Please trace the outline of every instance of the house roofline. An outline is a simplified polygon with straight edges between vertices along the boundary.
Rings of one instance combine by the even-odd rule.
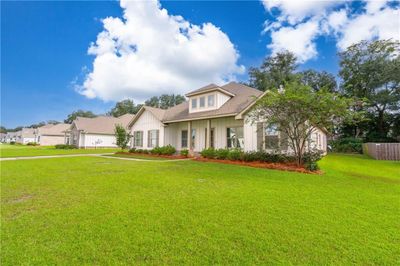
[[[206,93],[213,91],[220,91],[220,92],[233,97],[236,95],[220,87],[213,87],[215,88],[211,88],[206,90],[191,92],[184,95],[187,97],[189,97],[198,95]]]
[[[163,123],[175,123],[179,122],[194,121],[201,120],[212,119],[217,118],[230,117],[237,115],[237,113],[231,113],[229,114],[217,115],[201,117],[193,118],[181,119],[175,120],[163,121]]]
[[[256,98],[253,102],[249,103],[249,105],[247,106],[235,116],[235,119],[243,119],[243,115],[249,111],[257,102],[260,99],[266,95],[268,91],[263,92],[262,94],[257,97]]]

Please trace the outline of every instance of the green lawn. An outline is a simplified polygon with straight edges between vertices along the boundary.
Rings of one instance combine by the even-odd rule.
[[[68,149],[70,150],[57,149],[53,146],[34,146],[20,145],[16,145],[0,144],[0,157],[13,157],[36,156],[56,155],[73,154],[79,154],[110,153],[120,150],[115,148],[111,149],[107,148],[108,149]]]
[[[136,159],[153,160],[173,160],[170,158],[159,157],[153,156],[155,157],[149,156],[138,154],[113,154],[111,155],[107,155],[105,156],[112,157],[129,158]]]
[[[334,264],[394,265],[400,262],[400,163],[375,161],[362,156],[330,155],[320,163],[325,175],[304,174],[213,163],[182,161],[157,163],[120,160],[98,157],[79,157],[1,162],[1,265],[39,264],[87,265],[162,264],[223,264],[227,265],[266,264],[311,264],[315,265]]]

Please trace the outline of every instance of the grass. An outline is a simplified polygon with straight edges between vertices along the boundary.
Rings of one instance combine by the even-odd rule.
[[[180,161],[159,163],[117,160],[99,157],[79,157],[1,162],[1,241],[2,248],[1,257],[2,265],[38,264],[203,264],[342,264],[395,265],[400,259],[400,194],[399,163],[372,160],[362,156],[330,155],[320,163],[325,175],[314,175],[221,164],[190,161]]]
[[[148,156],[139,154],[135,154],[131,153],[133,154],[117,154],[107,155],[108,157],[112,157],[129,158],[135,159],[152,160],[172,160],[173,158],[158,157],[154,156]]]
[[[110,148],[88,149],[71,149],[65,150],[61,149],[57,149],[53,146],[34,146],[20,145],[16,145],[0,144],[0,158],[13,157],[38,156],[55,155],[78,154],[84,154],[107,153],[111,153],[120,150],[116,148]]]

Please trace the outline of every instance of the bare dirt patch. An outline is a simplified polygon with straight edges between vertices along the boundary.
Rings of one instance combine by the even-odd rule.
[[[12,204],[23,202],[32,198],[34,196],[30,194],[24,194],[20,196],[20,197],[8,200],[7,203]]]

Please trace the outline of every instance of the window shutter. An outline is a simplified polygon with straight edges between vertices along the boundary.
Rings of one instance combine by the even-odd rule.
[[[148,145],[146,146],[150,148],[151,146],[151,144],[150,132],[152,131],[148,130],[147,132],[148,133],[147,136],[147,143]]]
[[[260,122],[258,122],[257,125],[257,132],[256,130],[257,136],[257,149],[258,151],[262,151],[263,149],[263,133],[264,123]]]
[[[143,131],[141,131],[139,132],[140,138],[140,147],[143,147]]]
[[[159,145],[159,130],[156,130],[156,147],[160,146]]]

